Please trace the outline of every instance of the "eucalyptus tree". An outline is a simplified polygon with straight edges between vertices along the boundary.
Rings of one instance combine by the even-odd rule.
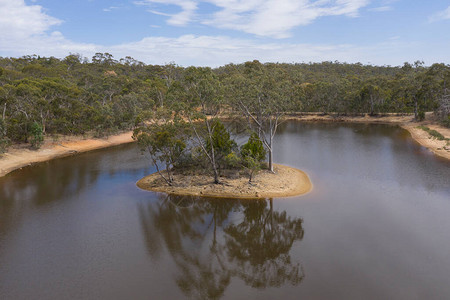
[[[252,133],[247,142],[241,148],[240,152],[242,159],[244,167],[248,170],[249,180],[248,182],[251,183],[254,175],[261,169],[261,164],[263,160],[264,160],[266,156],[266,152],[264,148],[263,144],[256,133]]]
[[[285,113],[289,110],[293,103],[292,98],[293,90],[287,73],[279,66],[275,64],[268,65],[264,65],[256,61],[245,63],[243,71],[229,79],[227,95],[230,103],[233,103],[235,108],[245,116],[251,129],[256,132],[266,148],[268,153],[268,164],[269,168],[273,173],[273,151],[274,147],[273,143],[274,137]]]
[[[6,151],[7,147],[9,143],[9,140],[6,133],[6,124],[3,118],[0,118],[0,154]]]
[[[173,175],[174,168],[180,161],[187,147],[186,143],[187,141],[186,125],[184,121],[179,118],[170,119],[170,112],[159,111],[159,113],[154,115],[151,124],[144,124],[134,129],[133,134],[133,139],[137,141],[142,151],[146,151],[150,158],[158,173],[170,187],[172,185],[174,180]]]
[[[220,123],[218,118],[223,102],[222,91],[220,83],[217,77],[210,68],[192,67],[188,67],[185,72],[183,82],[185,93],[184,103],[180,104],[184,116],[188,121],[193,132],[194,140],[202,153],[206,156],[213,173],[214,183],[219,183],[219,161],[216,147],[217,143],[214,138],[215,127]]]

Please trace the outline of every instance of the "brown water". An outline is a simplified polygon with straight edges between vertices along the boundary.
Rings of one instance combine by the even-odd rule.
[[[127,145],[52,161],[18,171],[0,179],[0,299],[181,299],[185,298],[270,299],[450,299],[450,163],[437,158],[411,140],[403,129],[386,126],[315,124],[303,124],[291,122],[281,128],[275,151],[275,161],[297,167],[309,173],[315,190],[302,197],[256,201],[181,198],[141,191],[135,185],[136,181],[153,170],[141,156],[135,145]]]

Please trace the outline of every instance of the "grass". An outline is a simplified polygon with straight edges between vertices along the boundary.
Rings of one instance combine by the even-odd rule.
[[[442,134],[437,131],[421,125],[421,126],[416,127],[423,130],[430,134],[433,138],[435,138],[439,140],[444,140],[449,141],[449,139],[444,137]]]

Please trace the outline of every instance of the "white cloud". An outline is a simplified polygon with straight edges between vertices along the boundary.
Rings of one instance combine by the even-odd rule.
[[[103,11],[106,12],[110,12],[114,10],[121,8],[116,6],[111,6],[107,8],[104,8]]]
[[[185,35],[176,38],[162,37],[147,37],[137,42],[125,43],[107,47],[102,45],[74,42],[66,38],[58,31],[51,31],[51,27],[60,24],[61,21],[47,15],[40,6],[34,5],[27,6],[23,1],[17,1],[13,4],[8,1],[0,0],[0,56],[16,56],[36,54],[43,56],[65,57],[70,53],[79,53],[90,58],[97,52],[110,52],[117,58],[131,56],[146,63],[161,64],[172,61],[184,66],[192,65],[205,66],[218,66],[233,62],[237,63],[257,59],[263,62],[285,62],[334,61],[400,65],[405,61],[425,60],[431,62],[448,62],[447,50],[450,46],[447,40],[438,45],[433,45],[431,52],[429,45],[412,45],[393,39],[381,44],[375,44],[363,47],[349,44],[327,45],[282,42],[266,43],[256,40],[232,38],[224,36],[207,36]],[[307,5],[308,1],[303,1],[306,11],[310,9],[315,12],[301,22],[307,22],[316,16],[338,14],[354,15],[363,2],[347,1],[332,1],[334,6],[323,6],[331,4],[330,0],[322,0],[311,5]],[[257,11],[249,23],[263,23],[263,17],[268,8],[264,7],[260,9],[254,6],[261,0],[234,1],[237,13],[231,13],[238,21],[247,11]],[[266,1],[278,15],[289,15],[290,5],[276,9],[273,1]],[[281,29],[272,29],[271,33],[278,34],[290,29],[294,21],[288,20]],[[232,0],[213,0],[217,2],[229,2]],[[320,14],[313,10],[318,7]],[[240,26],[250,26],[244,22]],[[8,15],[14,13],[15,18]],[[288,2],[293,5],[298,5],[293,2]]]
[[[375,7],[368,10],[372,11],[377,12],[381,12],[390,11],[394,9],[390,6],[379,6],[381,7]]]
[[[194,16],[197,9],[198,1],[184,0],[144,0],[140,1],[133,2],[139,5],[146,5],[151,6],[156,3],[156,4],[173,5],[180,6],[181,12],[174,14],[170,14],[161,12],[154,10],[149,10],[149,12],[156,14],[167,16],[169,17],[168,24],[178,26],[182,26],[187,24],[191,21]]]
[[[450,19],[450,5],[448,8],[433,15],[429,17],[429,21],[432,22],[440,21],[442,20],[446,20]]]
[[[15,39],[26,38],[33,36],[40,35],[46,32],[51,26],[61,24],[62,21],[46,14],[41,6],[37,5],[26,5],[24,0],[0,0],[0,41],[4,42],[11,38]]]
[[[195,21],[195,17],[201,18],[200,22],[204,24],[226,29],[231,29],[262,36],[266,36],[278,38],[284,38],[290,35],[290,30],[296,27],[309,24],[319,17],[342,15],[353,17],[358,16],[359,10],[369,4],[370,0],[255,0],[145,0],[134,3],[141,5],[145,4],[153,7],[157,4],[168,4],[178,6],[182,12],[175,14],[168,14],[169,18],[168,23],[172,25],[184,25]],[[198,7],[200,3],[208,3],[214,5],[220,10],[212,15],[200,16],[196,15]],[[150,10],[152,13],[167,14],[159,11]]]

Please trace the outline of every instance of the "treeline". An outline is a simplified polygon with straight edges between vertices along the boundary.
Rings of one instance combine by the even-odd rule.
[[[109,53],[97,53],[90,61],[78,55],[70,55],[62,59],[51,57],[27,56],[19,58],[0,58],[0,149],[11,143],[35,141],[37,147],[43,134],[81,134],[92,132],[99,136],[113,133],[119,130],[131,129],[151,117],[152,112],[160,108],[178,110],[182,109],[193,88],[192,83],[202,81],[188,76],[197,76],[203,70],[211,71],[219,82],[214,87],[214,97],[221,98],[221,112],[231,112],[236,109],[236,104],[245,102],[248,109],[253,105],[242,100],[247,98],[253,101],[279,101],[284,113],[293,112],[313,112],[349,114],[415,113],[417,119],[423,118],[423,111],[434,111],[440,120],[450,126],[450,93],[448,87],[450,80],[450,65],[436,64],[426,68],[420,61],[413,64],[405,63],[403,67],[377,66],[333,62],[289,64],[260,63],[256,61],[239,64],[231,64],[211,70],[207,68],[195,68],[198,72],[172,64],[160,65],[147,65],[130,57],[117,60]],[[237,103],[236,98],[243,101]]]

